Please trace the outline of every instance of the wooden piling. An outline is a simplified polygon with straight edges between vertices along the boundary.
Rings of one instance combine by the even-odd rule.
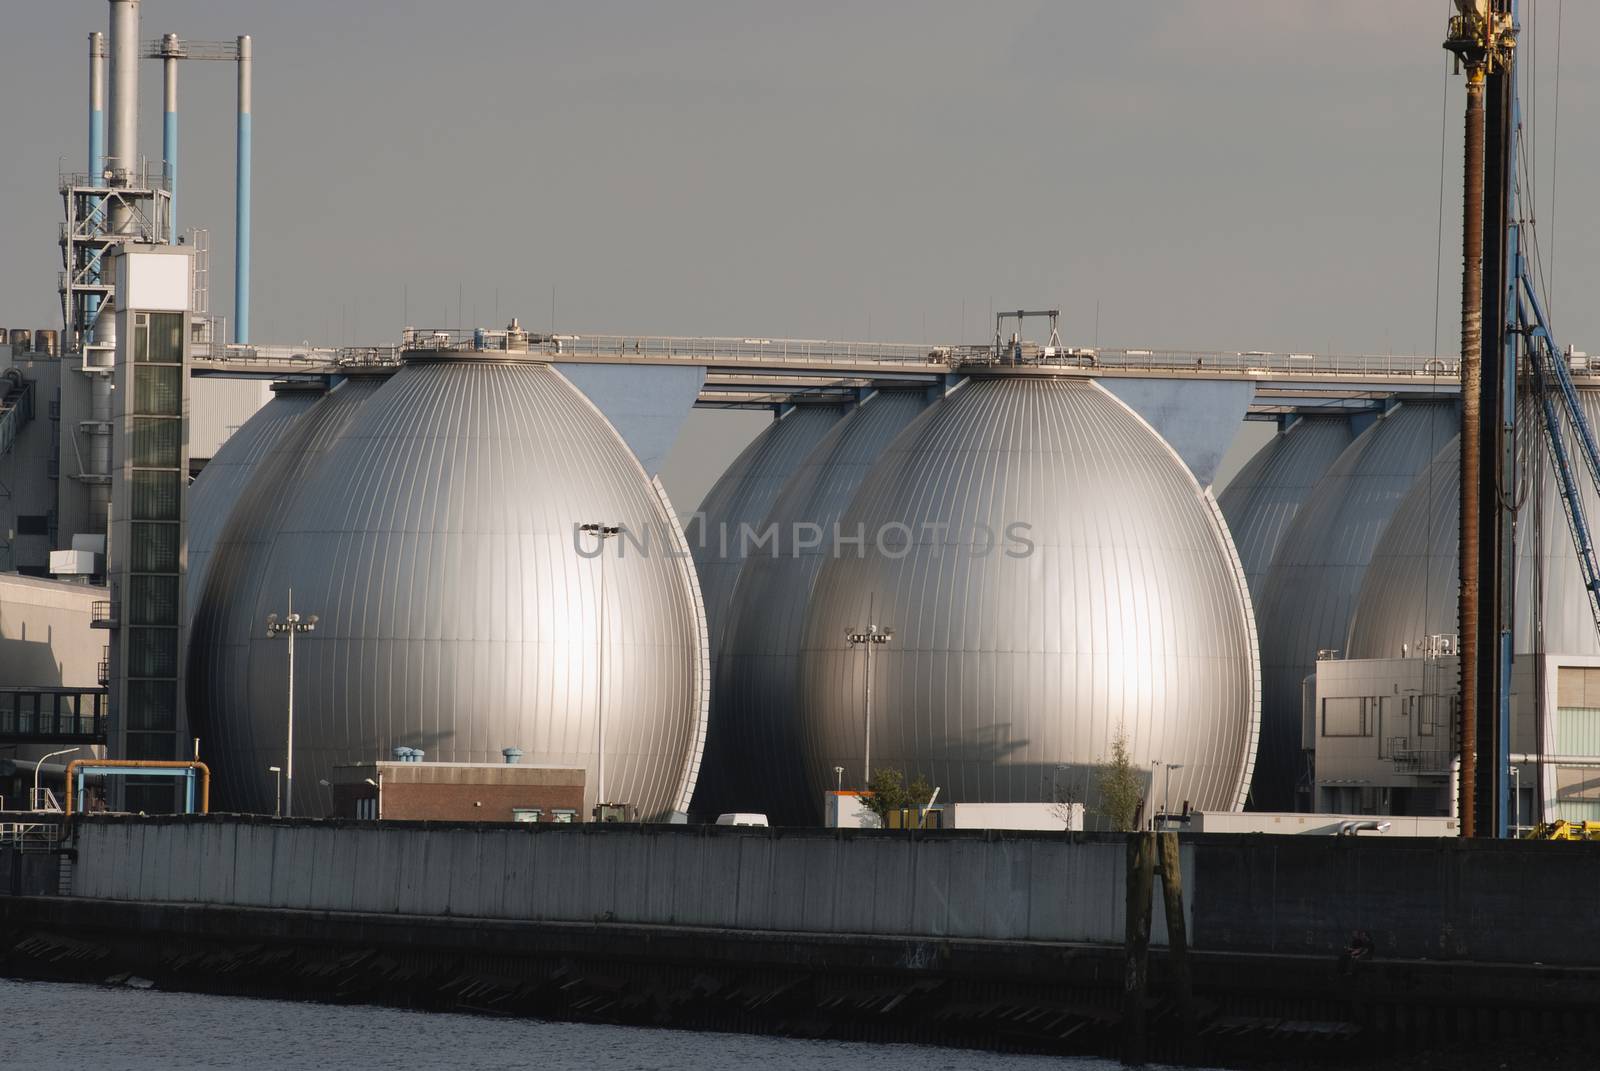
[[[1159,836],[1159,852],[1165,916],[1168,936],[1168,967],[1182,1029],[1182,1043],[1186,1048],[1194,1036],[1196,1025],[1192,989],[1192,976],[1188,953],[1179,839],[1177,832],[1161,832]]]
[[[1148,955],[1151,926],[1151,913],[1156,846],[1154,832],[1136,832],[1128,834],[1125,921],[1125,974],[1124,1027],[1122,1063],[1136,1067],[1145,1063],[1147,1048],[1146,1008],[1148,977]]]

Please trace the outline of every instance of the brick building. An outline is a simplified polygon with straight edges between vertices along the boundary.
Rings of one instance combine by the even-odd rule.
[[[403,760],[362,763],[334,767],[332,783],[336,817],[362,819],[510,822],[583,822],[584,769],[519,763],[428,762]]]

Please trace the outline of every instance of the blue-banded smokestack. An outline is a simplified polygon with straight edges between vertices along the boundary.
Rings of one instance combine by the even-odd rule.
[[[105,145],[105,62],[106,52],[104,35],[97,31],[89,35],[90,81],[89,85],[88,174],[91,182],[97,183],[103,180]]]
[[[104,181],[103,175],[106,146],[105,117],[105,67],[106,49],[104,35],[99,31],[89,34],[89,60],[90,66],[87,168],[88,182],[97,185]],[[85,318],[90,327],[86,341],[94,341],[92,328],[99,304],[99,296],[91,294],[85,298]],[[99,278],[98,256],[95,265],[91,270],[91,278]],[[97,214],[95,222],[100,222]]]
[[[176,244],[178,240],[177,189],[177,66],[182,54],[181,41],[176,33],[163,34],[161,49],[164,85],[163,134],[163,174],[170,196],[169,212],[170,242]]]
[[[246,343],[249,339],[249,274],[251,227],[251,114],[252,48],[250,35],[240,35],[238,39],[238,94],[236,190],[235,304],[234,343]]]

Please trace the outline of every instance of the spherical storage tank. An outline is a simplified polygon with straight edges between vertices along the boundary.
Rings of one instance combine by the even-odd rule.
[[[1395,513],[1376,550],[1357,599],[1345,652],[1349,658],[1391,658],[1421,654],[1430,635],[1456,636],[1459,629],[1459,438],[1454,438],[1418,478]],[[1542,472],[1540,496],[1518,493],[1522,503],[1517,520],[1514,641],[1518,655],[1535,650],[1535,593],[1543,603],[1542,650],[1554,655],[1600,656],[1595,624],[1537,411],[1524,414],[1519,446],[1540,456],[1522,472]],[[1564,431],[1568,453],[1574,465],[1584,514],[1591,528],[1600,517],[1600,495],[1581,467],[1576,439],[1569,428]],[[1578,391],[1590,428],[1600,428],[1600,390]],[[1540,508],[1540,533],[1534,538],[1534,504]]]
[[[1454,401],[1422,399],[1404,401],[1378,419],[1349,445],[1315,487],[1281,541],[1257,605],[1261,639],[1263,698],[1262,732],[1251,805],[1264,810],[1291,810],[1301,769],[1303,680],[1313,672],[1319,652],[1343,650],[1354,605],[1369,563],[1389,521],[1416,478],[1455,432],[1459,419]]]
[[[821,801],[807,787],[800,747],[801,719],[798,690],[800,635],[815,579],[835,549],[834,528],[873,465],[896,436],[930,404],[930,393],[921,389],[882,389],[832,427],[784,485],[762,527],[775,533],[769,549],[746,558],[733,598],[716,671],[707,755],[695,801],[707,800],[709,810],[766,813],[775,824],[803,824],[821,821]]]
[[[1277,547],[1317,483],[1354,438],[1349,416],[1308,414],[1299,417],[1256,452],[1217,498],[1227,521],[1249,583],[1252,599],[1258,602]]]
[[[861,784],[865,754],[865,648],[850,648],[845,633],[871,624],[895,629],[892,642],[872,650],[871,765],[926,775],[947,801],[1029,802],[1073,796],[1095,806],[1094,774],[1121,732],[1143,777],[1157,760],[1172,764],[1171,801],[1216,810],[1242,806],[1258,730],[1258,668],[1250,603],[1242,570],[1219,510],[1172,449],[1127,407],[1094,384],[1056,378],[971,380],[908,425],[873,467],[840,522],[844,532],[864,531],[866,552],[833,554],[818,574],[802,637],[800,683],[807,774],[814,797],[834,786],[834,766],[843,767],[846,786]]]
[[[704,634],[680,534],[636,459],[594,406],[544,363],[473,353],[415,355],[352,418],[290,495],[279,520],[250,553],[260,561],[241,573],[218,663],[208,674],[209,753],[224,755],[217,786],[224,806],[270,810],[274,783],[264,771],[282,758],[285,723],[285,642],[264,632],[268,613],[283,614],[291,587],[297,612],[320,615],[316,629],[296,642],[295,805],[297,813],[324,814],[331,800],[317,785],[336,764],[385,758],[396,745],[420,748],[430,761],[500,762],[503,748],[520,747],[527,761],[586,769],[586,808],[598,798],[598,741],[604,740],[604,795],[649,819],[686,809],[704,729]],[[623,527],[601,554],[576,530],[585,523]],[[242,701],[229,703],[228,679],[243,681]]]
[[[712,674],[716,673],[731,604],[751,547],[760,536],[766,519],[785,484],[847,410],[843,405],[805,405],[794,407],[763,429],[744,449],[711,488],[685,530],[702,594],[710,647]],[[729,781],[724,772],[745,762],[747,757],[727,750],[728,733],[714,729],[732,713],[721,706],[713,692],[709,715],[712,730],[707,739],[701,776],[692,802],[696,813],[713,814],[739,809],[737,801],[726,792]]]
[[[321,381],[290,381],[272,384],[273,397],[231,435],[207,463],[189,490],[189,516],[186,582],[190,591],[186,604],[191,619],[200,602],[214,546],[223,533],[234,508],[263,458],[276,447],[302,414],[311,409],[327,391]]]

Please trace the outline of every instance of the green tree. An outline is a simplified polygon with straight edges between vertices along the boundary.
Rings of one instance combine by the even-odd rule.
[[[923,775],[918,774],[908,785],[903,771],[888,767],[880,767],[872,775],[867,787],[871,794],[863,799],[862,804],[876,814],[884,827],[889,827],[891,813],[911,808],[918,808],[927,805],[935,790]]]
[[[1131,759],[1125,730],[1119,727],[1113,740],[1110,758],[1100,764],[1096,779],[1099,801],[1098,812],[1118,831],[1132,831],[1136,825],[1144,796],[1142,780]]]

